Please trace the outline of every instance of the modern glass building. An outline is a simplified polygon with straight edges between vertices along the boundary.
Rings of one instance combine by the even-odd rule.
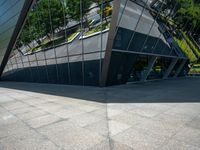
[[[186,75],[188,70],[188,59],[185,54],[173,38],[172,33],[167,22],[162,21],[167,18],[161,11],[165,4],[163,1],[143,0],[48,0],[38,0],[32,1],[14,0],[10,1],[6,0],[0,4],[0,38],[1,80],[63,84],[80,85],[107,86],[120,84],[124,84],[128,82],[143,82],[149,80],[173,78]]]

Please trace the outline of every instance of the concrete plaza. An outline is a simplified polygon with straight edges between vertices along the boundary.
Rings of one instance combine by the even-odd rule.
[[[0,150],[80,150],[129,150],[133,149],[138,150],[196,150],[200,149],[200,78],[194,77],[189,78],[183,78],[170,80],[150,82],[138,84],[132,84],[103,88],[44,84],[28,83],[6,82],[0,82]]]

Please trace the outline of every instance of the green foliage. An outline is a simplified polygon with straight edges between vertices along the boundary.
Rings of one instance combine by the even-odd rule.
[[[196,56],[194,55],[193,51],[188,45],[185,41],[184,39],[179,39],[175,37],[174,38],[174,39],[182,50],[187,57],[189,58],[190,62],[196,62],[197,60]]]
[[[50,40],[51,42],[52,33],[54,33],[56,29],[60,29],[58,28],[63,27],[68,24],[67,20],[73,20],[80,21],[81,17],[85,18],[86,23],[87,21],[87,17],[86,17],[90,7],[93,2],[93,0],[82,0],[80,4],[80,0],[38,0],[34,7],[33,8],[28,15],[28,18],[20,36],[19,41],[23,41],[21,42],[27,45],[34,40],[41,42],[38,40],[46,35]],[[80,8],[81,8],[82,5],[82,10]],[[82,14],[81,16],[81,10]]]
[[[190,68],[189,74],[200,74],[200,64],[194,64],[191,69]]]
[[[91,0],[80,0],[82,1],[78,0],[64,0],[64,1],[66,8],[66,12],[69,18],[77,21],[80,21],[81,17],[83,17],[87,16],[87,14],[91,5],[93,1]],[[81,14],[82,11],[82,16]]]
[[[190,28],[193,29],[197,27],[197,26],[200,22],[200,5],[198,4],[196,4],[192,2],[187,5],[182,5],[182,6],[177,12],[177,16],[176,14],[175,20],[179,22],[180,26],[182,24],[188,23],[185,29],[185,30],[189,30]],[[183,28],[183,25],[182,26]]]
[[[105,22],[101,24],[99,24],[99,25],[92,28],[88,31],[83,34],[86,36],[90,35],[96,32],[98,32],[102,30],[108,29],[110,26],[110,22]]]
[[[72,33],[68,35],[67,34],[67,39],[64,38],[66,37],[61,36],[63,37],[59,37],[51,41],[47,40],[44,41],[39,45],[35,47],[30,49],[30,51],[35,52],[35,51],[39,51],[43,49],[52,47],[54,42],[55,45],[61,44],[65,42],[69,42],[75,38],[78,32],[79,31],[76,31]]]
[[[197,0],[165,0],[166,5],[165,9],[169,9],[171,12],[171,16],[179,26],[181,28],[185,31],[187,31],[191,30],[191,32],[195,31],[195,30],[198,26],[200,23],[200,2]]]
[[[53,0],[41,0],[43,1],[39,1],[37,5],[32,9],[28,15],[28,17],[25,25],[20,36],[20,40],[23,41],[24,44],[27,44],[34,40],[37,40],[45,35],[48,35],[52,33],[57,28],[58,28],[64,24],[63,14],[62,5],[60,2],[61,1]],[[52,23],[50,23],[50,18],[51,20]],[[52,24],[52,29],[51,27]]]
[[[178,38],[175,36],[174,38],[178,44],[179,46],[185,54],[190,60],[190,62],[195,62],[198,60],[196,59],[200,57],[200,52],[198,48],[197,49],[194,43],[193,43],[187,35],[187,34],[194,35],[196,30],[197,29],[198,29],[200,22],[200,1],[198,0],[165,0],[165,4],[166,4],[164,9],[163,12],[169,12],[170,10],[170,13],[169,13],[165,22],[169,23],[173,28],[180,28],[182,32],[182,34],[184,38]],[[169,18],[173,20],[176,23],[174,24],[170,24],[169,22]],[[169,10],[169,11],[165,11],[165,10]],[[176,31],[180,32],[179,30]]]
[[[182,34],[184,37],[188,44],[191,48],[198,58],[200,58],[200,51],[194,44],[187,35],[186,33],[182,32]]]
[[[66,41],[69,42],[74,39],[77,35],[78,31],[77,31],[73,33],[72,33],[69,35],[68,36]]]

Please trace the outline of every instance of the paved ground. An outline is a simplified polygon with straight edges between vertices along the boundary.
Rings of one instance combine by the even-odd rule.
[[[59,149],[74,150],[128,150],[132,149],[141,150],[149,150],[153,149],[158,150],[195,150],[200,149],[200,78],[186,78],[181,79],[141,84],[134,84],[104,88],[84,87],[40,84],[0,82],[0,150],[45,150],[55,150]]]

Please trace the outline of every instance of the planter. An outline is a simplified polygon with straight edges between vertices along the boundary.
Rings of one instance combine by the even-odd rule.
[[[96,32],[86,36],[82,36],[78,39],[80,40],[85,39],[98,35],[102,33],[105,33],[109,31],[109,27],[108,29],[106,29],[102,31]]]

